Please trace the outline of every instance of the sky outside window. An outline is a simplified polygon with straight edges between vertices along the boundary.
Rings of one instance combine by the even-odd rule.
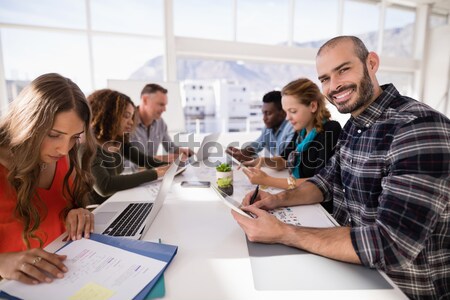
[[[96,35],[93,39],[94,68],[96,88],[106,87],[107,83],[107,79],[129,79],[132,74],[138,70],[152,59],[163,54],[163,44],[162,40],[146,38],[124,37],[119,37]],[[164,74],[159,74],[161,81]]]
[[[365,44],[369,51],[376,51],[377,49],[378,30],[379,26],[379,14],[380,6],[377,4],[373,4],[365,2],[346,0],[344,5],[343,26],[343,35],[357,35]]]
[[[297,0],[295,3],[294,30],[294,40],[297,46],[302,46],[298,44],[314,41],[326,40],[337,35],[338,15],[338,0],[322,0],[318,1],[302,0]]]
[[[387,7],[384,27],[383,46],[382,54],[387,56],[402,57],[411,57],[412,55],[415,19],[415,10],[393,7]],[[397,41],[394,43],[391,41]]]
[[[288,40],[288,19],[289,15],[288,11],[289,7],[289,0],[283,0],[271,1],[263,0],[237,0],[237,40],[241,42],[246,42],[277,45],[275,44],[285,44]]]
[[[212,1],[204,0],[173,0],[174,16],[174,34],[177,36],[181,36],[222,40],[232,40],[233,36],[233,25],[232,0],[216,0]]]
[[[85,5],[85,1],[75,0],[41,0],[37,1],[27,0],[0,0],[0,22],[7,23],[30,25],[35,25],[53,27],[73,28],[82,29],[86,28]]]
[[[13,29],[1,29],[3,60],[6,80],[19,80],[30,81],[42,74],[51,72],[55,72],[70,78],[82,88],[85,92],[91,90],[87,40],[84,34],[70,33],[66,33]]]
[[[122,0],[91,0],[92,29],[97,30],[119,32],[133,33],[149,35],[162,36],[163,34],[163,0],[148,0],[144,1],[140,0],[128,0],[125,2]]]

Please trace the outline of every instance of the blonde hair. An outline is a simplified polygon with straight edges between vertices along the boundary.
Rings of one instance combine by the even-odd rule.
[[[68,211],[75,207],[83,207],[88,204],[88,197],[93,181],[91,173],[91,161],[93,156],[95,143],[89,129],[91,117],[90,109],[84,95],[77,85],[69,79],[54,73],[50,73],[39,76],[26,87],[12,103],[9,112],[0,120],[0,147],[5,147],[13,158],[9,167],[8,180],[17,193],[17,201],[15,213],[24,226],[22,236],[25,245],[30,249],[30,239],[38,240],[42,247],[43,241],[35,234],[41,223],[38,207],[45,208],[36,191],[40,170],[40,154],[37,150],[52,127],[57,114],[62,112],[75,111],[85,125],[85,151],[78,156],[78,141],[69,152],[69,169],[64,179],[63,186],[63,196],[67,201],[67,207],[60,214],[62,221],[67,215]],[[76,172],[70,186],[69,180],[73,172]],[[34,198],[38,199],[37,203],[32,203]]]
[[[317,104],[317,109],[314,115],[313,125],[316,129],[318,133],[323,131],[323,124],[324,120],[328,121],[331,117],[330,113],[326,106],[325,98],[316,84],[310,80],[306,78],[300,78],[287,84],[281,91],[282,95],[292,96],[296,98],[298,102],[304,105],[309,106],[314,100]]]

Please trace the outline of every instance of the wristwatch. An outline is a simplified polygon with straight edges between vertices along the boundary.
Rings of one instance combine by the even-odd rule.
[[[296,188],[296,180],[293,176],[289,176],[288,178],[287,176],[288,190],[290,190]]]

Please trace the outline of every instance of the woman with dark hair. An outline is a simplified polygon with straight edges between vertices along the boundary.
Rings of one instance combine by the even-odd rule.
[[[338,122],[330,120],[331,115],[326,106],[325,98],[316,84],[306,78],[301,78],[291,82],[282,89],[282,103],[283,109],[286,113],[286,117],[291,123],[295,131],[295,135],[286,149],[293,149],[293,151],[285,151],[278,157],[262,158],[248,163],[244,162],[245,165],[256,166],[265,165],[279,170],[288,168],[291,175],[287,178],[279,178],[270,176],[258,168],[251,168],[243,170],[253,184],[257,184],[285,189],[293,189],[308,178],[313,176],[323,168],[334,153],[334,148],[336,145],[342,128]],[[332,212],[332,203],[323,203],[328,212]]]
[[[42,248],[66,231],[72,240],[81,239],[82,235],[88,238],[94,227],[94,215],[84,208],[88,204],[88,195],[93,182],[91,171],[91,159],[95,150],[95,143],[89,131],[91,118],[90,110],[84,95],[77,85],[67,78],[52,73],[42,75],[31,82],[12,103],[8,113],[0,121],[0,276],[7,279],[18,280],[32,285],[42,282],[50,282],[55,278],[60,278],[67,269],[62,262],[66,257],[46,252]],[[79,151],[79,140],[83,134],[85,142],[83,152]]]
[[[97,141],[97,152],[92,167],[92,171],[96,181],[92,195],[92,202],[99,205],[115,192],[135,187],[141,184],[155,180],[164,175],[168,168],[167,163],[158,160],[150,156],[146,156],[136,148],[131,146],[129,140],[129,135],[134,129],[135,106],[129,97],[119,92],[108,89],[102,89],[95,92],[88,96],[88,100],[91,106],[93,116],[91,128]],[[145,167],[146,170],[131,174],[121,174],[124,169],[124,159],[129,160],[141,167]]]

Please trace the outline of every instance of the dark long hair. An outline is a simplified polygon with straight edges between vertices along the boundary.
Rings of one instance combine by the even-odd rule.
[[[120,129],[121,119],[125,111],[128,104],[131,104],[135,109],[135,106],[130,97],[117,91],[106,89],[102,89],[96,91],[87,97],[88,101],[91,106],[93,116],[92,121],[92,129],[96,139],[100,143],[112,141],[122,141],[123,137],[127,143],[128,141],[128,136],[122,137],[120,134]]]

